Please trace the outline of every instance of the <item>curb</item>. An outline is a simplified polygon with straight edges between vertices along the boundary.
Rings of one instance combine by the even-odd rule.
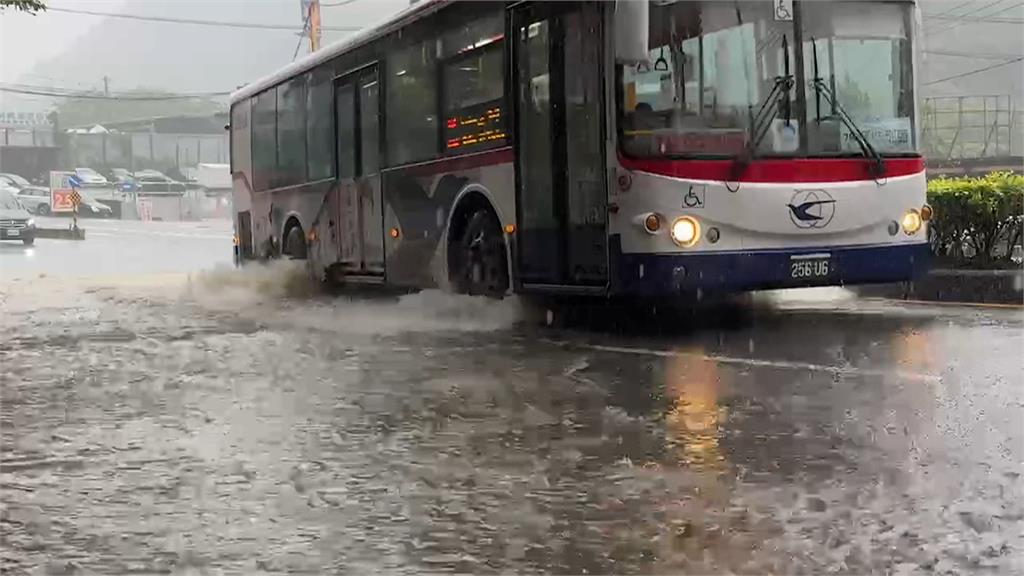
[[[1024,270],[977,270],[935,269],[912,282],[854,287],[860,296],[894,299],[963,304],[995,304],[1024,306]]]
[[[36,228],[35,233],[35,238],[55,239],[74,240],[85,240],[85,236],[86,230],[82,228],[73,229],[69,228]]]

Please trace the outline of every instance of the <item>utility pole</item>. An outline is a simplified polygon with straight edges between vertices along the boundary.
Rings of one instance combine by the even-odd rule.
[[[309,11],[307,18],[309,23],[308,28],[310,43],[310,53],[316,52],[319,49],[321,41],[321,13],[320,0],[310,0],[308,9]]]
[[[104,89],[104,94],[105,96],[109,96],[110,92],[109,91],[109,80],[110,80],[109,76],[103,76],[102,81],[103,79]]]

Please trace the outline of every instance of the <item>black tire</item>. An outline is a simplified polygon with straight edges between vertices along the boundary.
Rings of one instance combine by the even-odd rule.
[[[307,247],[304,235],[301,228],[297,225],[290,228],[285,240],[284,247],[284,253],[293,259],[307,259]]]
[[[30,246],[34,244],[34,237],[27,237],[22,239],[24,245],[26,246]]]
[[[451,278],[454,289],[459,293],[500,298],[507,292],[509,285],[506,244],[499,222],[489,210],[479,210],[471,215],[462,236],[455,240],[450,248],[453,252]]]
[[[48,204],[43,203],[36,207],[36,213],[41,216],[45,216],[49,215],[51,210]]]

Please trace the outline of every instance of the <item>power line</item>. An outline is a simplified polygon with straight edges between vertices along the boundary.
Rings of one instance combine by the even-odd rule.
[[[28,84],[15,82],[4,82],[0,81],[0,87],[45,91],[71,95],[84,94],[98,94],[103,91],[94,87],[79,89],[67,86],[53,85]],[[138,89],[133,91],[123,91],[116,94],[132,96],[152,96],[156,95],[160,96],[173,95],[173,93],[147,93],[145,89]],[[217,92],[215,91],[204,91],[202,94]]]
[[[20,73],[21,77],[37,78],[48,82],[57,81],[62,81],[66,80],[65,78],[40,74],[28,72]],[[96,84],[84,82],[75,82],[77,89],[85,91],[96,90]],[[13,83],[6,83],[0,82],[1,83],[10,85]]]
[[[319,4],[321,8],[328,7],[339,7],[351,4],[361,0],[342,0],[342,1],[330,3],[324,3],[322,2]],[[302,29],[303,35],[307,34],[312,34],[312,32],[309,28],[310,19],[312,14],[312,6],[306,13]],[[301,36],[293,53],[292,62],[294,62],[297,56],[302,43],[305,36]],[[332,30],[332,28],[321,26],[321,30]]]
[[[948,18],[951,20],[955,20],[959,23],[974,23],[978,22],[987,23],[1008,23],[1015,24],[1024,23],[1024,19],[1020,18],[997,18],[985,16],[986,17],[963,17]]]
[[[303,28],[298,26],[279,24],[269,24],[190,19],[145,16],[121,13],[99,12],[95,11],[54,7],[48,7],[47,12],[58,12],[133,20],[168,23],[236,28],[297,31],[301,32]],[[354,32],[364,29],[359,26],[342,26],[340,27],[324,27],[325,30],[345,32]]]
[[[29,86],[0,86],[0,91],[18,94],[75,99],[107,100],[124,101],[162,101],[196,99],[208,98],[229,95],[231,92],[214,92],[183,94],[157,95],[133,95],[129,94],[113,95],[107,95],[95,93],[64,91],[58,88],[33,87]]]
[[[1014,58],[1016,55],[1008,54],[1003,54],[967,52],[940,50],[930,50],[926,49],[921,51],[926,54],[945,56],[959,57],[979,59],[998,60],[1005,60]]]
[[[976,23],[980,22],[995,23],[1020,23],[1024,21],[1020,19],[1004,18],[997,19],[992,17],[1023,6],[1024,2],[1020,2],[1016,4],[983,15],[979,13],[993,7],[1005,1],[1006,0],[997,0],[987,5],[982,7],[975,11],[973,16],[961,15],[954,19],[953,22],[943,26],[941,23],[938,28],[932,29],[928,34],[933,34],[937,32],[947,32],[960,26],[966,23]]]
[[[305,17],[303,25],[303,35],[300,35],[299,39],[295,48],[291,61],[294,62],[297,56],[302,43],[305,38],[305,34],[309,31],[309,34],[313,34],[311,30],[309,30],[309,25],[313,10],[311,6]]]
[[[932,15],[924,14],[924,19],[929,20],[933,19],[940,20],[944,20],[944,17],[951,17],[956,18],[966,15],[968,11],[962,12],[961,14],[954,16],[950,15],[958,10],[966,8],[973,4],[977,3],[980,0],[971,0],[969,1],[954,7],[947,11]],[[945,22],[940,22],[936,24],[930,22],[924,25],[925,32],[929,26],[940,28],[949,23]],[[1004,0],[995,0],[987,5],[981,7],[981,10],[1001,2]]]
[[[969,7],[971,5],[981,0],[970,0],[962,4],[955,6],[947,11],[932,15],[933,14],[924,14],[924,18],[935,18],[948,15],[960,9]]]
[[[1017,57],[1017,58],[1010,60],[1001,63],[978,69],[941,79],[925,83],[924,85],[926,86],[949,81],[995,69],[1024,60],[1024,57]]]
[[[940,22],[932,26],[932,30],[929,32],[935,32],[941,30],[948,30],[957,26],[961,23],[960,20],[969,14],[980,15],[981,12],[996,6],[1006,1],[1007,0],[994,0],[971,11],[970,10],[962,12],[952,19],[952,22],[941,22],[942,18],[938,18]]]

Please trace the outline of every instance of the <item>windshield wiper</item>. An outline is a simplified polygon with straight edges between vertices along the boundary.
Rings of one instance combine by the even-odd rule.
[[[783,34],[782,43],[784,70],[783,75],[775,77],[772,89],[760,104],[756,114],[752,114],[750,123],[751,129],[750,138],[744,150],[734,161],[731,178],[732,181],[738,181],[746,171],[755,156],[757,150],[778,114],[781,107],[788,127],[792,118],[790,94],[795,84],[794,76],[790,73],[788,39]],[[752,106],[749,111],[754,111]]]
[[[811,38],[814,73],[814,78],[812,84],[816,92],[816,99],[825,98],[832,110],[832,117],[838,117],[851,133],[861,149],[865,157],[874,161],[872,171],[874,177],[884,176],[886,169],[884,158],[873,146],[859,127],[842,106],[832,90],[820,76],[819,72],[816,39]],[[816,122],[820,125],[821,121],[820,102],[816,106]]]

